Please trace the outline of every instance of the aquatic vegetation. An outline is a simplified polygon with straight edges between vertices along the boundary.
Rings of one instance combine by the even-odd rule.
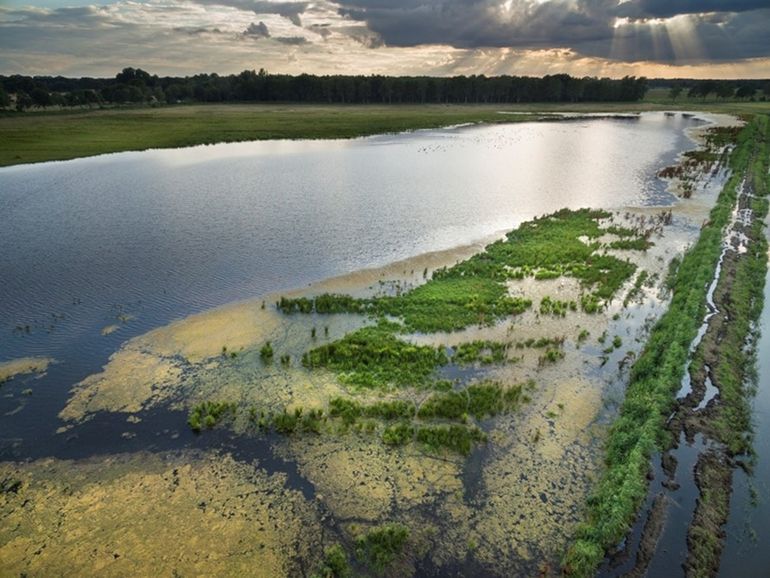
[[[353,573],[348,562],[347,555],[340,544],[335,544],[325,549],[323,560],[316,571],[312,576],[314,578],[353,578]]]
[[[582,343],[587,340],[590,335],[590,332],[586,329],[582,329],[578,335],[577,339],[578,343]]]
[[[401,553],[410,535],[409,528],[400,524],[393,523],[375,527],[356,539],[355,548],[356,556],[359,560],[368,565],[378,572],[384,571]]]
[[[576,531],[574,541],[564,559],[564,571],[577,576],[591,576],[603,558],[605,550],[614,546],[628,530],[638,507],[646,493],[646,478],[651,452],[665,443],[664,424],[674,404],[674,395],[681,381],[687,361],[689,346],[696,334],[705,310],[705,288],[712,279],[721,249],[723,228],[729,221],[737,196],[737,188],[746,172],[756,160],[752,153],[757,143],[764,143],[768,135],[767,120],[756,118],[739,135],[737,145],[729,160],[734,174],[725,185],[696,244],[686,253],[670,282],[674,294],[669,309],[654,327],[643,351],[632,368],[625,399],[618,417],[611,428],[606,448],[606,471],[589,501],[585,521]]]
[[[533,383],[517,384],[506,387],[499,383],[493,382],[482,382],[469,385],[465,390],[433,394],[422,403],[417,413],[420,419],[436,418],[465,421],[464,416],[471,415],[478,419],[514,410],[523,400],[523,393],[524,389],[533,387]]]
[[[467,365],[475,363],[486,365],[497,363],[502,363],[506,361],[509,344],[486,340],[476,340],[469,342],[464,342],[455,347],[451,358],[452,362],[461,365]]]
[[[415,432],[415,428],[411,423],[405,422],[400,422],[396,424],[388,426],[383,430],[382,439],[383,443],[390,446],[400,446],[405,445],[413,440]]]
[[[558,347],[562,347],[565,340],[564,336],[549,338],[550,337],[528,338],[527,340],[515,343],[518,349],[529,348],[543,348],[551,346]]]
[[[645,251],[651,247],[654,244],[644,237],[637,237],[632,239],[623,239],[610,242],[608,246],[610,249],[623,250],[632,250]]]
[[[627,307],[629,303],[637,299],[641,295],[643,287],[648,285],[649,273],[645,270],[641,270],[637,276],[632,287],[628,292],[623,303],[624,307]]]
[[[622,339],[620,336],[616,335],[613,339],[612,344],[613,348],[616,349],[620,348],[622,345]]]
[[[461,425],[451,424],[449,425],[429,425],[418,427],[416,434],[416,441],[422,443],[430,450],[435,452],[445,449],[464,455],[468,455],[475,443],[486,442],[487,438],[486,434],[478,428],[474,426],[468,427]]]
[[[310,409],[306,411],[300,407],[289,413],[285,408],[284,411],[273,415],[271,424],[274,430],[278,433],[286,435],[297,432],[306,433],[320,433],[322,422],[324,418],[323,411],[319,409]],[[269,427],[270,422],[268,422],[265,427]]]
[[[554,363],[564,358],[565,354],[562,349],[551,348],[547,348],[545,352],[538,358],[538,365],[541,366],[545,365],[549,363]]]
[[[274,355],[274,351],[270,341],[267,341],[260,349],[260,357],[264,363],[268,363],[272,361]]]
[[[553,315],[559,317],[565,317],[568,311],[577,311],[577,303],[574,301],[565,301],[554,299],[548,296],[544,296],[541,301],[539,310],[542,315]]]
[[[424,332],[447,331],[462,329],[471,325],[490,325],[505,317],[522,313],[531,306],[531,300],[509,296],[506,286],[494,279],[471,276],[452,276],[451,270],[436,271],[430,281],[397,297],[384,297],[375,301],[376,308],[381,313],[402,318],[407,330]]]
[[[277,308],[286,314],[297,313],[317,313],[322,314],[345,313],[365,313],[370,309],[370,304],[367,300],[357,299],[349,295],[337,294],[323,294],[312,298],[302,297],[290,299],[282,296],[276,304]]]
[[[308,368],[327,368],[340,372],[340,379],[346,383],[367,388],[393,386],[403,386],[424,384],[436,368],[447,363],[448,359],[444,349],[411,344],[396,337],[395,332],[400,330],[400,326],[390,322],[381,321],[378,325],[364,328],[348,334],[339,340],[313,349],[303,355],[302,360],[303,365]]]
[[[605,211],[583,209],[575,211],[565,210],[524,223],[501,240],[488,245],[485,250],[451,267],[436,269],[426,283],[396,295],[359,299],[347,295],[326,294],[311,298],[281,298],[276,305],[283,313],[350,313],[391,316],[402,320],[404,331],[429,332],[458,330],[473,325],[491,325],[506,317],[523,313],[532,306],[531,299],[509,296],[505,281],[532,275],[537,279],[550,279],[565,275],[577,278],[588,292],[581,298],[581,309],[590,313],[599,312],[602,301],[610,299],[633,274],[636,268],[634,264],[605,253],[597,253],[601,246],[597,241],[585,243],[582,239],[597,239],[607,231],[600,226],[600,221],[611,218],[611,214]],[[541,312],[562,315],[578,309],[575,301],[562,302],[548,298],[541,305]],[[622,241],[634,249],[648,247],[646,239],[629,230],[615,227],[614,231],[624,233]]]
[[[581,308],[585,313],[592,314],[599,313],[603,308],[600,299],[596,295],[592,294],[585,294],[580,297]]]
[[[673,290],[676,280],[676,276],[678,271],[681,264],[681,259],[678,255],[673,257],[669,263],[666,277],[664,281],[663,286],[669,291]]]
[[[360,417],[377,418],[388,421],[398,419],[410,419],[414,417],[416,413],[416,407],[414,403],[406,400],[397,400],[381,401],[366,405],[348,398],[334,397],[329,402],[329,416],[342,418],[345,423],[352,424]]]
[[[225,418],[233,416],[237,409],[237,404],[228,402],[224,402],[204,401],[204,402],[194,405],[188,417],[188,424],[193,431],[199,432],[204,428],[211,429]]]

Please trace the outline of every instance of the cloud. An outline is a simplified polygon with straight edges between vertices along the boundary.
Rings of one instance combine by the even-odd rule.
[[[684,77],[770,77],[770,10],[750,10],[746,0],[735,0],[735,5],[747,10],[657,17],[650,0],[633,0],[635,5],[645,7],[639,18],[619,15],[617,0],[495,0],[316,0],[309,2],[238,0],[113,0],[110,4],[64,8],[0,8],[0,74],[58,74],[74,76],[112,76],[126,66],[139,67],[159,75],[181,75],[205,72],[232,73],[263,67],[275,73],[451,75],[458,74],[511,74],[638,75]]]
[[[618,16],[638,19],[643,18],[662,18],[685,14],[700,14],[726,12],[733,13],[762,9],[768,7],[768,0],[627,0],[618,5],[616,11]]]
[[[297,46],[303,45],[308,43],[307,38],[300,36],[290,36],[286,37],[275,37],[274,40],[281,43],[286,45]]]
[[[270,38],[270,33],[268,28],[264,22],[261,21],[257,24],[251,22],[245,31],[244,29],[243,35],[256,39],[266,38]]]
[[[307,9],[310,3],[306,2],[290,2],[262,0],[193,0],[197,3],[203,5],[213,5],[233,7],[245,11],[249,11],[259,15],[275,14],[283,17],[289,20],[296,26],[302,26],[301,16]]]
[[[609,0],[552,0],[545,2],[534,0],[511,0],[504,2],[497,0],[341,0],[340,13],[356,20],[363,21],[390,46],[413,46],[423,44],[443,44],[464,48],[491,47],[568,47],[581,41],[611,38],[612,32],[610,8],[613,3]]]
[[[328,22],[323,24],[313,24],[307,27],[308,30],[321,36],[325,40],[332,34],[332,30],[330,28],[331,25]]]
[[[446,45],[462,49],[493,48],[536,49],[563,48],[582,54],[624,61],[697,62],[754,58],[770,55],[770,11],[765,0],[629,0],[619,5],[616,0],[442,0],[340,0],[339,14],[363,23],[388,46]]]

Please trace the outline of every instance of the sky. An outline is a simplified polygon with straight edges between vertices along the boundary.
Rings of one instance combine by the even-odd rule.
[[[627,76],[706,78],[770,78],[770,0],[101,0],[0,0],[0,74],[26,74],[110,77],[126,66],[138,67],[157,75],[189,75],[204,72],[230,73],[263,68],[272,73],[431,75],[486,74],[546,75],[565,72],[577,76]]]

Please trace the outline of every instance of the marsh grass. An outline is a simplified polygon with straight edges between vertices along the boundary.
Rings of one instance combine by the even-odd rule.
[[[425,384],[436,368],[446,364],[449,360],[443,347],[435,347],[415,345],[399,339],[395,333],[401,329],[399,325],[381,320],[376,326],[366,327],[345,335],[342,339],[321,346],[311,350],[303,355],[302,360],[303,365],[308,368],[328,368],[339,373],[341,381],[348,384],[369,388],[393,386],[403,386]]]
[[[190,412],[188,418],[188,425],[194,432],[198,433],[204,428],[211,429],[226,418],[232,418],[235,414],[237,410],[237,404],[229,402],[205,401],[195,405]]]
[[[391,523],[376,527],[357,537],[355,543],[355,553],[359,561],[366,564],[380,574],[401,555],[410,535],[409,529],[401,524]]]
[[[422,332],[455,331],[474,325],[492,325],[505,318],[523,313],[533,305],[530,299],[509,296],[507,280],[530,276],[540,279],[551,279],[565,275],[578,278],[584,290],[579,306],[588,313],[598,313],[604,305],[636,271],[633,263],[599,251],[601,247],[596,239],[606,233],[600,222],[611,217],[609,212],[585,209],[575,211],[566,209],[522,224],[503,239],[488,245],[485,250],[452,267],[436,269],[426,283],[396,295],[357,299],[347,295],[326,294],[311,298],[280,299],[276,305],[283,313],[352,313],[390,316],[402,320],[402,331]],[[540,303],[541,313],[563,316],[579,309],[576,301],[561,301],[546,297]],[[644,237],[629,229],[612,225],[614,233],[623,235],[621,241],[630,244],[646,242]]]
[[[737,145],[730,157],[732,176],[725,185],[696,244],[687,252],[679,264],[671,268],[668,281],[673,293],[670,307],[653,328],[645,348],[632,368],[625,399],[618,417],[612,425],[606,445],[606,470],[588,503],[585,520],[576,530],[574,540],[563,561],[564,572],[577,576],[591,576],[603,558],[606,550],[615,546],[627,532],[647,491],[647,475],[651,453],[668,442],[664,424],[675,403],[675,396],[686,366],[689,346],[696,334],[705,311],[706,288],[713,277],[721,250],[723,229],[728,222],[737,197],[737,188],[747,170],[757,170],[751,164],[759,162],[764,170],[761,178],[766,179],[768,126],[767,117],[756,116],[739,134]],[[736,413],[727,412],[723,422],[738,430],[744,425],[742,403],[736,402]],[[747,286],[759,280],[759,272],[754,272],[738,283],[734,300],[745,301]],[[766,252],[761,260],[766,268]],[[763,153],[754,158],[757,148]]]

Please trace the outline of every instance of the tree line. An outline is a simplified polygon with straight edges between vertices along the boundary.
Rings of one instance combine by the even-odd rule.
[[[766,101],[770,96],[770,80],[698,80],[696,81],[669,81],[659,86],[669,89],[669,97],[674,101],[685,94],[688,98],[700,98],[704,100],[710,96],[720,99],[755,100]]]
[[[247,70],[235,75],[201,74],[185,77],[159,77],[140,69],[125,68],[113,78],[76,78],[14,75],[0,77],[0,107],[12,106],[20,110],[33,107],[64,106],[95,106],[106,104],[145,103],[224,102],[273,102],[379,104],[415,103],[492,104],[538,102],[583,102],[636,101],[643,98],[647,89],[646,78],[627,77],[618,79],[588,77],[578,78],[560,74],[537,77],[472,75],[451,77],[358,75],[335,75],[331,76],[270,74],[264,70]]]

